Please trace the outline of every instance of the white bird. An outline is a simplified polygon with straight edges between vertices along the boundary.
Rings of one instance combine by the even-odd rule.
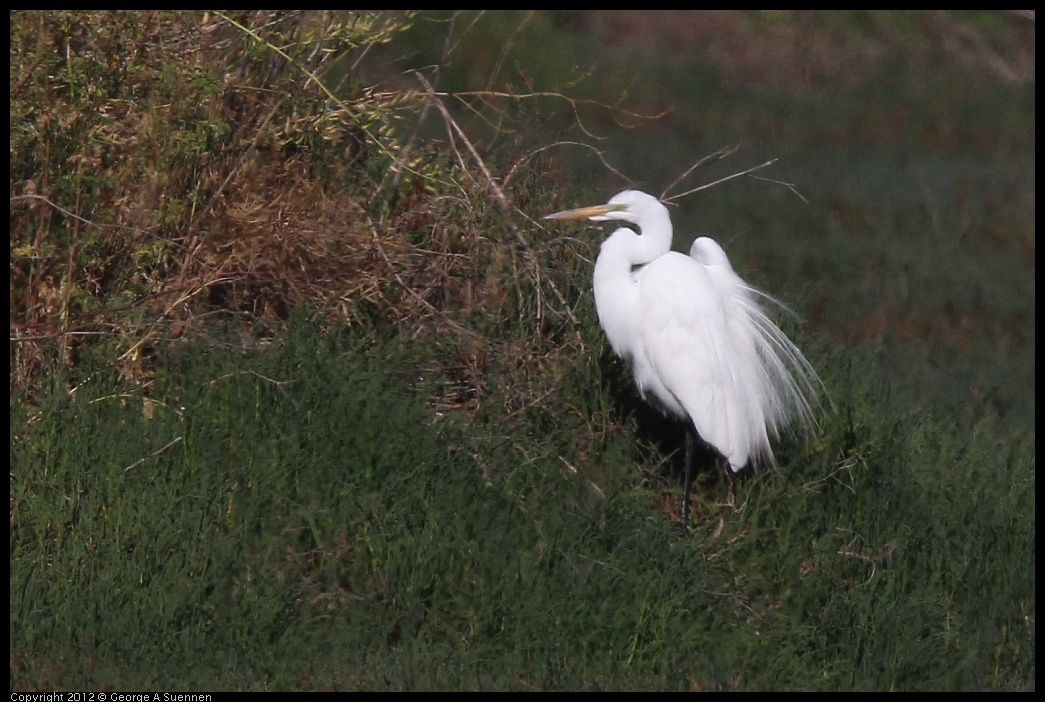
[[[627,227],[618,228],[603,243],[594,268],[594,295],[599,321],[615,353],[629,364],[642,398],[666,415],[686,421],[685,480],[682,516],[683,529],[687,528],[695,432],[725,458],[733,472],[738,472],[748,463],[774,462],[770,441],[792,422],[809,428],[821,381],[805,357],[767,315],[762,301],[784,307],[770,296],[747,284],[734,272],[723,249],[709,237],[695,239],[688,256],[671,250],[673,228],[667,208],[652,195],[627,189],[602,205],[563,211],[544,217],[559,220],[588,219],[599,222],[619,219],[638,227],[640,234]]]

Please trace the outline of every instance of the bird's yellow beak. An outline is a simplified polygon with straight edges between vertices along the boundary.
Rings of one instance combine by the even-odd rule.
[[[628,207],[621,203],[614,203],[602,205],[591,206],[568,210],[546,215],[541,219],[568,220],[585,219],[606,214],[610,212],[623,210]]]

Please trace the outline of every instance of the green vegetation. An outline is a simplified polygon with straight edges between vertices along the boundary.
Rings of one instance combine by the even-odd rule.
[[[912,417],[894,427],[857,394],[847,423],[825,428],[825,441],[854,451],[840,461],[821,453],[793,453],[784,469],[729,488],[709,481],[692,538],[680,540],[656,497],[661,478],[641,484],[631,437],[617,432],[580,447],[574,427],[546,428],[535,438],[509,434],[503,425],[481,433],[432,417],[407,370],[432,363],[432,348],[399,340],[374,344],[346,330],[321,335],[302,318],[274,348],[244,358],[193,344],[157,371],[152,396],[111,392],[120,380],[103,368],[90,368],[71,400],[59,385],[44,406],[20,408],[12,417],[12,538],[15,543],[11,606],[14,656],[30,686],[81,685],[134,688],[621,688],[1006,688],[1026,686],[1032,677],[1033,483],[1029,452],[1016,445],[1005,456],[983,426],[951,427]],[[598,416],[607,391],[598,388],[582,411]]]
[[[11,15],[11,685],[13,689],[520,689],[1034,689],[1034,85],[1023,73],[1027,18],[1005,13],[533,13],[95,12],[36,11]],[[627,372],[604,346],[590,299],[590,270],[601,232],[542,229],[530,219],[565,205],[596,203],[628,184],[600,159],[657,192],[702,155],[742,140],[747,152],[697,171],[698,184],[779,157],[764,176],[794,184],[808,205],[783,186],[746,178],[685,198],[675,217],[683,240],[709,232],[723,243],[739,271],[793,306],[808,322],[793,332],[831,391],[815,438],[779,444],[780,466],[731,485],[709,470],[695,487],[695,528],[683,539],[674,527],[680,491],[672,466],[681,435],[638,401]]]

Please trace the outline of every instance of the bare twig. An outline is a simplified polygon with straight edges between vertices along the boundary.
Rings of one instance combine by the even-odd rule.
[[[806,483],[801,486],[801,490],[807,492],[814,492],[829,481],[836,482],[841,485],[846,489],[855,494],[855,490],[853,486],[854,482],[852,471],[857,464],[866,464],[863,458],[859,456],[849,456],[847,457],[842,457],[834,466],[832,471],[824,476]],[[841,479],[842,474],[848,475],[848,481]]]
[[[151,234],[146,230],[139,228],[110,224],[99,224],[78,215],[73,212],[58,205],[46,197],[41,195],[33,194],[25,194],[10,197],[9,201],[14,202],[24,200],[37,200],[45,203],[54,209],[72,218],[99,230],[109,229],[118,230],[131,231],[137,233]]]
[[[564,146],[576,146],[590,150],[594,153],[605,168],[612,173],[625,181],[629,181],[629,178],[607,162],[604,153],[600,150],[586,143],[573,141],[558,141],[534,150],[520,158],[516,162],[509,170],[508,174],[504,179],[504,186],[506,187],[518,169],[527,162],[541,153],[555,147]]]
[[[689,168],[666,188],[665,188],[660,199],[669,201],[677,198],[667,198],[667,193],[679,183],[689,176],[692,172],[709,162],[721,160],[733,155],[741,150],[741,145],[724,147],[700,159]]]
[[[506,224],[522,247],[525,257],[532,268],[535,281],[535,289],[538,295],[537,306],[537,316],[538,322],[542,315],[542,307],[540,297],[542,288],[541,279],[541,269],[535,253],[529,242],[510,217],[511,212],[515,209],[507,197],[502,187],[493,176],[480,155],[463,130],[457,123],[441,100],[437,99],[429,81],[419,73],[414,74],[426,90],[433,103],[441,113],[452,134],[456,136],[465,146],[486,180],[487,190],[504,214]],[[547,283],[559,301],[571,322],[576,324],[577,320],[561,292],[550,278]]]
[[[238,278],[232,277],[224,277],[215,279],[199,285],[195,285],[186,293],[181,296],[173,303],[155,320],[150,325],[146,332],[133,346],[120,356],[119,360],[124,361],[132,357],[138,350],[143,345],[152,337],[154,331],[161,319],[168,316],[176,307],[194,297],[208,288],[217,284],[235,280]]]
[[[254,371],[239,371],[241,372],[228,373],[212,380],[207,384],[213,385],[222,380],[244,374],[252,375],[265,381],[275,386],[288,401],[297,408],[297,404],[286,392],[283,386],[292,383],[297,382],[297,380],[290,380],[278,381],[261,374]]]
[[[751,176],[755,179],[777,184],[785,186],[789,189],[806,204],[810,202],[795,188],[794,184],[778,180],[766,178],[761,176]]]
[[[151,454],[131,464],[123,469],[125,473],[149,459],[156,456],[165,451],[172,446],[182,441],[183,437],[179,436],[174,439],[164,446]]]
[[[668,201],[676,200],[700,191],[705,190],[720,184],[763,169],[779,161],[775,158],[764,163],[734,174],[729,175],[707,184],[699,186],[687,191],[671,197]]]
[[[451,42],[456,26],[457,13],[451,17],[439,62],[435,66],[431,83],[434,87],[439,85],[445,65],[448,60],[452,47]],[[401,152],[404,156],[412,152],[417,141],[422,127],[426,121],[431,105],[431,100],[425,100],[422,106],[421,112]],[[391,187],[392,191],[397,190],[405,171],[403,168],[396,168]]]
[[[197,284],[191,284],[170,288],[146,295],[129,304],[117,307],[83,311],[80,316],[90,319],[117,314],[139,308],[153,300],[173,295],[181,295],[187,290],[193,290],[197,288]],[[105,324],[102,322],[82,322],[77,325],[46,334],[15,336],[10,337],[9,342],[23,342],[55,339],[63,336],[92,335],[121,335],[118,331],[110,332],[90,331],[85,328],[89,326]],[[248,273],[232,276],[226,276],[207,285],[219,282],[234,282],[249,277]],[[12,326],[15,330],[33,329],[36,325]],[[110,324],[118,329],[118,325]]]
[[[203,210],[195,217],[190,227],[190,232],[198,224],[202,222],[205,216],[214,205],[221,197],[224,191],[232,179],[251,154],[255,151],[268,123],[280,108],[282,104],[278,100],[257,128],[255,136],[251,143],[242,153],[228,173],[225,179],[211,196]],[[189,245],[195,251],[199,250],[199,245]]]
[[[441,319],[447,324],[459,332],[473,337],[477,336],[474,332],[462,326],[448,317],[415,291],[402,279],[384,248],[378,235],[376,227],[368,215],[366,219],[371,231],[373,243],[377,251],[386,264],[398,284],[404,290],[422,306],[429,311],[432,315]]]
[[[661,197],[663,202],[670,202],[700,191],[713,187],[727,181],[746,175],[750,175],[775,163],[779,159],[772,159],[762,164],[728,176],[671,197],[666,197],[668,192],[697,169],[712,161],[719,161],[735,154],[743,148],[739,145],[724,147],[700,159],[688,169],[665,189]],[[771,179],[760,176],[751,176],[756,179],[785,186],[804,202],[808,204],[808,200],[797,190],[794,184],[778,180]]]
[[[854,550],[857,543],[863,539],[859,534],[855,534],[849,543],[842,548],[837,550],[836,553],[841,556],[861,560],[871,564],[872,571],[868,579],[869,582],[876,574],[877,564],[891,556],[898,546],[898,541],[894,539],[885,544],[878,554],[872,555],[867,555]]]
[[[32,65],[26,72],[25,76],[19,81],[17,85],[12,88],[9,93],[9,100],[14,100],[19,94],[41,63],[49,56],[49,52],[43,51]]]
[[[667,114],[667,110],[654,114],[645,114],[624,109],[617,105],[608,105],[604,102],[588,99],[578,99],[556,92],[541,91],[525,93],[518,93],[488,90],[481,91],[464,91],[451,93],[441,92],[432,92],[432,96],[440,98],[453,98],[461,102],[471,109],[467,101],[470,98],[478,98],[485,101],[496,99],[522,100],[536,98],[552,98],[566,102],[572,110],[575,122],[582,133],[595,139],[604,139],[587,128],[581,117],[579,109],[583,106],[591,106],[609,110],[617,123],[625,128],[632,128],[615,117],[619,115],[627,116],[638,121],[657,120]]]
[[[68,330],[50,334],[27,336],[13,336],[9,337],[9,342],[23,342],[40,341],[56,339],[65,336],[96,336],[115,335],[115,332],[96,332],[88,331]]]

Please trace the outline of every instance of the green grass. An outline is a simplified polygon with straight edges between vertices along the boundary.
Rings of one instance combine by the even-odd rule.
[[[628,432],[609,433],[586,445],[571,425],[534,432],[530,419],[477,427],[432,417],[416,370],[433,351],[399,338],[376,344],[344,330],[323,336],[303,322],[267,353],[238,356],[203,345],[172,351],[151,392],[151,419],[139,394],[111,394],[116,381],[101,368],[85,369],[72,398],[59,381],[39,406],[12,406],[11,645],[16,688],[338,689],[916,689],[1021,688],[1033,684],[1033,452],[1025,442],[1000,451],[986,426],[880,412],[859,383],[827,421],[817,445],[783,447],[783,466],[729,488],[712,477],[701,482],[700,524],[682,540],[662,502],[677,502],[676,485],[636,450]],[[579,363],[599,389],[586,400],[563,397],[596,417],[613,400],[598,368]],[[836,385],[858,372],[827,369]]]

